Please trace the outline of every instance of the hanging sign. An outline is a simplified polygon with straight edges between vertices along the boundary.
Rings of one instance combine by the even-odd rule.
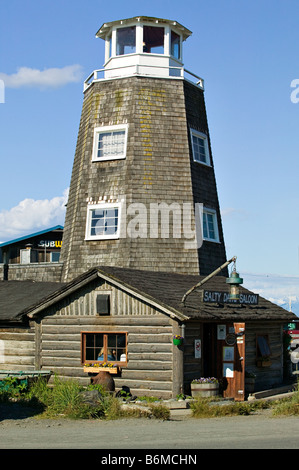
[[[239,300],[233,300],[229,298],[229,293],[227,292],[216,291],[204,290],[203,297],[203,302],[208,303],[232,303],[252,305],[257,305],[259,301],[259,296],[258,294],[248,293],[240,293],[240,297]]]
[[[194,354],[195,358],[201,358],[201,340],[199,339],[195,339],[194,350]]]

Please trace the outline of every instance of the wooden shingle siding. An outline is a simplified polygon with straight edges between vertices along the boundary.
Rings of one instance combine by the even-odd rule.
[[[197,248],[185,249],[185,238],[172,238],[172,226],[169,239],[155,238],[131,238],[127,237],[116,240],[85,241],[87,198],[97,201],[99,197],[118,199],[125,196],[127,205],[134,203],[144,203],[149,213],[149,203],[194,203],[194,190],[191,179],[190,154],[190,147],[186,114],[184,85],[181,81],[140,77],[132,77],[101,82],[94,82],[85,94],[73,168],[64,231],[61,259],[64,263],[63,281],[73,278],[95,265],[112,265],[158,271],[172,271],[195,274],[199,272]],[[95,127],[122,124],[128,124],[127,156],[124,160],[92,162],[93,131]],[[207,126],[203,98],[195,102],[195,106],[200,106],[194,113],[202,118]],[[203,93],[197,87],[193,86],[195,93]],[[217,189],[214,184],[210,189],[211,194]],[[217,200],[217,195],[212,194],[212,202]],[[148,221],[148,233],[151,226]]]

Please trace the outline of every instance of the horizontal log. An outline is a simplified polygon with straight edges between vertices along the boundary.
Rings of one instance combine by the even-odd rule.
[[[172,350],[172,344],[168,343],[160,343],[156,344],[148,343],[141,343],[143,344],[138,343],[134,343],[130,342],[128,345],[128,348],[129,352],[136,353],[154,353],[167,352],[171,352]]]
[[[63,358],[61,357],[53,357],[43,356],[42,361],[43,366],[48,368],[50,369],[58,367],[80,367],[81,363],[81,358],[68,357],[64,356]],[[83,364],[82,367],[83,369]]]
[[[111,322],[107,323],[98,325],[94,323],[86,324],[82,325],[74,322],[68,325],[62,324],[55,325],[49,324],[43,324],[43,333],[54,334],[63,330],[68,334],[84,331],[122,331],[126,331],[129,333],[137,333],[139,332],[145,334],[158,334],[165,333],[172,334],[172,329],[170,326],[158,325],[157,326],[153,325],[127,324],[129,323],[120,324],[116,324]]]
[[[43,349],[42,353],[42,357],[44,358],[49,357],[63,358],[68,357],[73,357],[81,360],[81,353],[80,348],[78,349],[71,349],[47,350]]]
[[[4,357],[4,361],[0,368],[2,368],[2,365],[5,365],[6,369],[9,364],[16,365],[20,366],[20,370],[22,367],[23,369],[25,365],[34,365],[34,359],[35,359],[34,355],[30,356],[13,356],[15,355],[7,356],[5,353]]]
[[[134,380],[151,381],[158,382],[162,381],[163,382],[172,380],[172,372],[170,371],[163,371],[163,373],[160,372],[162,371],[152,370],[132,370],[129,368],[127,369],[122,369],[122,378],[125,380],[129,378]]]
[[[141,390],[139,389],[148,390],[152,392],[155,391],[164,391],[168,390],[168,391],[172,390],[172,382],[168,381],[151,381],[141,380],[137,380],[133,378],[129,377],[123,378],[125,377],[120,377],[122,378],[114,378],[115,382],[115,384],[121,387],[124,385],[128,386],[130,389]]]
[[[3,340],[3,343],[4,351],[6,351],[10,348],[17,349],[21,351],[24,350],[30,349],[34,349],[35,347],[34,339],[33,337],[31,341],[24,341],[12,340],[6,341],[8,340]]]
[[[81,351],[81,342],[79,341],[60,341],[59,344],[59,348],[56,341],[44,341],[43,339],[42,344],[42,352],[43,354],[48,351],[62,351],[66,350],[70,351],[75,350]]]
[[[141,361],[139,362],[146,361],[161,361],[172,362],[172,354],[167,352],[168,353],[162,352],[157,353],[147,352],[149,353],[143,352],[135,353],[131,352],[131,348],[129,348],[129,360],[132,361]]]
[[[128,370],[151,370],[153,369],[163,371],[167,370],[168,371],[172,371],[172,362],[160,361],[146,361],[142,360],[138,361],[129,360],[128,365]]]
[[[172,342],[172,339],[170,334],[166,334],[162,333],[158,334],[150,334],[146,333],[142,334],[129,333],[128,340],[128,341],[136,343],[168,343],[168,344]]]
[[[18,333],[14,333],[9,330],[5,331],[7,332],[2,332],[0,335],[0,340],[11,341],[34,341],[34,330],[33,330],[30,332],[26,332],[22,331]]]
[[[6,347],[5,345],[4,352],[5,357],[11,356],[15,356],[22,357],[26,354],[26,355],[30,356],[35,354],[35,350],[34,345],[31,344],[27,345],[32,347],[23,347],[21,348],[16,345],[13,345],[16,347]]]
[[[137,316],[131,317],[110,315],[112,316],[106,317],[97,315],[91,316],[57,316],[56,315],[49,317],[45,317],[42,322],[43,326],[50,325],[72,325],[76,324],[81,325],[89,325],[93,326],[98,323],[101,324],[110,324],[113,322],[114,325],[123,325],[143,327],[149,326],[150,327],[155,327],[162,326],[169,327],[170,325],[168,317],[164,316],[157,315],[149,317],[145,316]]]

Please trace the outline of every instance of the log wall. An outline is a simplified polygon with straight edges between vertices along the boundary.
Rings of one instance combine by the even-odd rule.
[[[52,309],[48,309],[41,322],[41,339],[40,364],[42,368],[52,370],[59,376],[75,379],[84,384],[90,383],[90,376],[84,372],[81,362],[81,332],[95,331],[104,332],[126,332],[128,336],[128,366],[122,369],[120,377],[114,377],[116,388],[120,388],[124,385],[128,386],[133,394],[140,396],[147,395],[169,398],[178,393],[174,388],[178,386],[176,377],[173,373],[173,361],[177,360],[173,354],[172,334],[177,325],[166,315],[161,313],[130,295],[105,283],[98,285],[100,281],[94,281],[66,300],[61,302]],[[96,296],[100,292],[111,293],[111,316],[100,316],[95,312]]]
[[[35,326],[33,321],[28,328],[0,328],[1,351],[0,358],[0,370],[6,370],[18,371],[23,370],[34,370],[36,361],[35,340]]]
[[[262,390],[281,383],[283,379],[283,330],[282,325],[274,322],[257,322],[255,323],[246,323],[245,332],[245,369],[250,371],[256,374],[256,378],[255,387],[256,391]],[[270,360],[271,364],[269,367],[258,367],[256,361],[257,357],[256,352],[256,335],[268,335],[271,354]]]

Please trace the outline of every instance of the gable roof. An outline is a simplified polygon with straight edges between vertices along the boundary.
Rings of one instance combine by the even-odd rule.
[[[19,238],[4,242],[0,244],[0,248],[4,247],[5,246],[13,244],[38,236],[54,231],[61,231],[63,230],[63,226],[59,225],[54,226],[54,227],[27,235],[24,236]]]
[[[40,302],[45,298],[57,291],[57,289],[61,288],[61,284],[56,282],[38,282],[27,280],[23,281],[0,281],[0,322],[22,321],[26,311]]]
[[[212,278],[208,281],[200,288],[193,291],[187,298],[184,305],[182,299],[185,293],[199,282],[203,280],[207,276],[188,275],[165,272],[155,272],[113,267],[101,267],[97,269],[101,277],[106,276],[112,281],[121,283],[133,292],[137,292],[145,294],[148,299],[152,299],[156,302],[174,312],[178,318],[183,317],[188,320],[197,319],[211,321],[217,321],[221,320],[230,321],[248,321],[271,320],[288,321],[291,319],[297,318],[296,315],[269,301],[260,296],[258,305],[222,304],[207,304],[202,301],[202,289],[228,292],[228,287],[226,281],[226,277],[218,275]],[[240,291],[245,294],[252,294],[252,292],[241,286]]]
[[[182,303],[182,297],[189,289],[205,278],[205,276],[186,275],[166,272],[155,272],[124,268],[102,266],[90,270],[68,283],[56,283],[25,281],[0,281],[0,321],[21,321],[25,318],[31,318],[38,315],[48,307],[53,305],[98,277],[157,308],[168,315],[180,321],[196,319],[203,321],[255,321],[266,320],[287,322],[296,319],[296,315],[261,297],[258,305],[214,304],[203,303],[200,289],[194,290],[187,298],[185,304]],[[206,283],[203,288],[211,290],[228,291],[224,276],[215,276]],[[241,293],[252,293],[248,290],[241,287]]]

